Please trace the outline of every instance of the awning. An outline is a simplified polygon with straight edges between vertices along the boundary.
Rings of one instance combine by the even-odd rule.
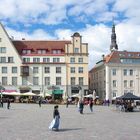
[[[22,90],[30,90],[31,88],[27,86],[20,86],[19,89]]]
[[[2,91],[5,92],[9,92],[7,93],[14,92],[18,92],[15,90],[9,90],[5,89],[5,90]]]
[[[51,93],[56,94],[63,94],[63,90],[53,90],[53,92]]]

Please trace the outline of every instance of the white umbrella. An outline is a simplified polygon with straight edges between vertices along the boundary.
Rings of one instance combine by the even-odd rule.
[[[17,92],[2,92],[2,95],[7,95],[18,96],[23,95],[21,93]]]
[[[25,92],[27,93],[22,93],[23,96],[37,96],[39,95],[31,92]]]
[[[52,95],[48,93],[45,93],[45,96],[50,96],[51,98]]]
[[[83,97],[93,98],[93,96],[94,95],[90,94]]]
[[[75,94],[70,97],[78,97],[79,99],[79,94]]]

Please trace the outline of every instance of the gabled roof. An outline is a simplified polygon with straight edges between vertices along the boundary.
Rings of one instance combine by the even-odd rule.
[[[115,51],[105,57],[105,62],[108,63],[121,63],[121,59],[138,59],[139,58],[140,60],[140,52],[135,52],[121,51]]]
[[[88,72],[91,73],[101,66],[102,66],[106,63],[121,63],[121,59],[140,59],[140,52],[135,52],[121,51],[114,51],[104,57],[104,59],[99,61],[100,62],[97,62],[95,66]]]
[[[59,49],[64,51],[65,49],[65,44],[69,44],[72,42],[70,41],[27,41],[25,40],[21,41],[23,40],[19,41],[13,40],[12,41],[15,47],[20,55],[22,54],[22,50],[25,49],[30,49],[34,52],[32,53],[37,53],[35,52],[39,49],[45,49],[50,51],[55,49],[55,50]]]

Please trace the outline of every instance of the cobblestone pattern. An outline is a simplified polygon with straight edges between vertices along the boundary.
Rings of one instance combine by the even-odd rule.
[[[61,119],[60,130],[57,132],[48,130],[48,126],[52,120],[53,105],[49,105],[45,104],[41,108],[36,104],[11,104],[11,109],[9,110],[5,107],[0,109],[0,140],[136,140],[140,139],[140,112],[134,112],[128,113],[116,111],[114,106],[109,107],[103,106],[94,106],[94,110],[92,114],[87,105],[84,109],[84,115],[79,114],[77,107],[71,104],[67,109],[65,105],[60,105],[59,108]]]

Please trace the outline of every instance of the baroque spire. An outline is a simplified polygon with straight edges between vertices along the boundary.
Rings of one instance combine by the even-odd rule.
[[[110,51],[112,52],[113,51],[117,51],[118,50],[118,46],[116,42],[116,37],[115,28],[115,24],[113,23],[112,29],[111,40]]]

